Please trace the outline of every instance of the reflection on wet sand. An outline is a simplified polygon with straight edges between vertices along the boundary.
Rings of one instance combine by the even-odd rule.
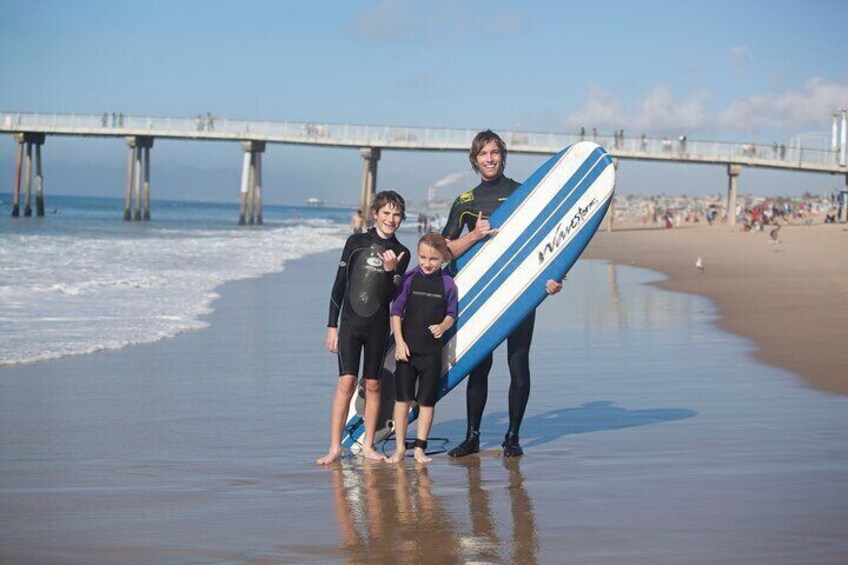
[[[486,471],[480,457],[470,457],[463,461],[449,463],[458,472],[465,469],[465,479],[459,489],[450,488],[451,495],[437,494],[428,466],[403,464],[390,466],[377,463],[338,463],[331,469],[336,517],[344,559],[349,563],[412,562],[458,563],[473,562],[493,562],[536,563],[538,545],[532,501],[526,490],[519,460],[504,461],[496,468],[489,465],[500,460],[486,459]],[[493,511],[505,506],[510,509],[510,521],[506,522],[504,513]],[[508,472],[504,480],[503,468]]]

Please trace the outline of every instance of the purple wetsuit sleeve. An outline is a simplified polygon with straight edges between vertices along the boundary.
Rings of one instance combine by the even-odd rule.
[[[456,319],[458,315],[458,291],[454,280],[449,276],[443,275],[444,279],[446,306],[446,315]]]
[[[414,271],[407,272],[404,276],[391,308],[391,315],[396,316],[403,317],[405,306],[411,287],[412,279],[415,273],[415,269]]]

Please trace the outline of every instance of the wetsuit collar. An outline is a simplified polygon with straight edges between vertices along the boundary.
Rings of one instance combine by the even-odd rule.
[[[431,279],[442,275],[442,267],[433,272],[432,274],[428,275],[422,270],[420,266],[416,266],[416,270],[418,274],[425,278]]]
[[[496,186],[505,178],[503,173],[494,180],[487,180],[481,179],[481,187],[487,188]]]
[[[383,238],[378,232],[376,227],[369,228],[369,233],[372,239],[378,241],[391,241],[396,240],[395,234],[393,234],[387,238]]]

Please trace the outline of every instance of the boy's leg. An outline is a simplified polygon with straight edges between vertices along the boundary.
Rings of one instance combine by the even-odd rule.
[[[376,452],[373,448],[374,438],[376,430],[376,424],[379,417],[380,403],[381,398],[380,393],[380,384],[379,379],[370,379],[366,378],[364,381],[366,396],[364,422],[365,420],[365,431],[362,444],[362,453],[365,458],[375,460],[381,460],[385,461],[386,457]]]
[[[339,459],[342,455],[341,438],[346,416],[351,399],[356,389],[356,376],[348,374],[339,377],[331,409],[331,436],[330,447],[327,455],[317,460],[316,463],[322,465],[329,464]]]
[[[408,413],[411,402],[396,401],[395,403],[393,416],[395,424],[396,449],[389,459],[389,463],[397,463],[403,461],[406,451],[406,446],[405,444],[408,425]]]

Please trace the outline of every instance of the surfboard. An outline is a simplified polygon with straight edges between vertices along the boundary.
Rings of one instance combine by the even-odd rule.
[[[444,337],[443,362],[438,399],[442,398],[462,382],[474,367],[505,340],[520,322],[546,298],[546,280],[560,280],[575,263],[597,230],[612,200],[615,182],[615,166],[606,150],[593,142],[580,142],[558,152],[541,165],[489,218],[491,226],[499,230],[497,234],[477,243],[457,260],[455,280],[459,298],[459,312],[456,324]],[[381,404],[374,444],[389,437],[393,430],[394,384],[394,341],[389,345],[381,377]],[[364,391],[360,386],[352,399],[343,433],[342,446],[357,452],[364,429]],[[417,407],[413,404],[409,417],[410,423],[417,418]]]

